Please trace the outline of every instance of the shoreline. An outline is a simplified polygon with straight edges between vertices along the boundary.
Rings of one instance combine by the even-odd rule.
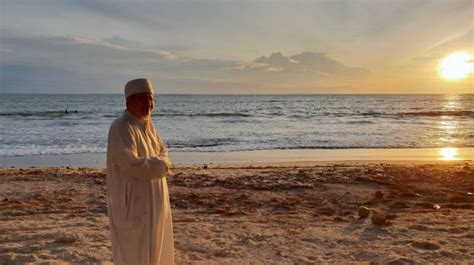
[[[385,162],[410,161],[438,162],[461,161],[474,161],[474,148],[388,148],[386,149],[297,149],[283,150],[279,149],[271,150],[238,151],[222,152],[170,152],[170,157],[176,166],[199,165],[231,165],[254,164],[270,164],[279,163],[296,164],[328,162],[374,162],[381,161]],[[0,157],[0,167],[14,166],[19,167],[33,166],[42,167],[68,166],[77,167],[97,167],[101,168],[106,166],[106,153],[91,153],[89,154],[73,154],[41,155],[6,157]]]

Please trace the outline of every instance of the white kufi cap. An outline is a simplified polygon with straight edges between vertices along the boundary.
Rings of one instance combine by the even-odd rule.
[[[154,94],[154,91],[152,86],[151,81],[145,78],[138,78],[140,79],[136,79],[128,81],[126,85],[124,90],[125,94],[125,98],[138,93],[142,93],[147,92],[153,94]]]

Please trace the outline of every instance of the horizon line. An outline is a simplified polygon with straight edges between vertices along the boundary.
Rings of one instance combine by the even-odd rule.
[[[198,95],[203,95],[210,96],[214,95],[219,96],[223,95],[234,96],[255,96],[273,96],[298,95],[474,95],[474,93],[272,93],[255,93],[251,94],[243,93],[154,93],[157,95],[171,95],[175,96]],[[123,93],[37,93],[33,92],[33,93],[22,92],[18,93],[0,92],[0,95],[123,95]]]

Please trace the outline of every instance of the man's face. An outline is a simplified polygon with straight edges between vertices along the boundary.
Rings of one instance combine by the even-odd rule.
[[[149,93],[145,92],[147,93],[138,93],[131,96],[127,98],[127,107],[131,113],[141,119],[147,119],[149,118],[154,107],[154,98],[153,94]]]

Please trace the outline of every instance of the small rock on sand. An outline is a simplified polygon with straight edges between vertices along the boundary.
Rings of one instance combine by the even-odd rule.
[[[376,211],[373,210],[371,220],[373,224],[377,225],[381,225],[385,224],[386,220],[386,216],[383,213]]]
[[[364,206],[360,206],[358,209],[358,214],[360,218],[364,218],[368,217],[370,212],[369,208],[368,208]]]
[[[95,179],[94,182],[95,184],[100,185],[104,184],[104,180],[99,179]]]
[[[376,199],[382,199],[384,196],[383,192],[381,191],[376,191],[374,195]]]

